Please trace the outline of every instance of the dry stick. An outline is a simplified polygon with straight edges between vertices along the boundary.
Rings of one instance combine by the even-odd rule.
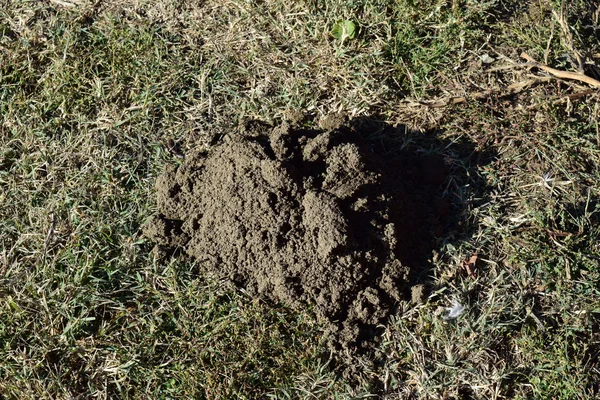
[[[466,103],[470,99],[481,100],[489,97],[496,93],[503,97],[518,93],[527,88],[538,83],[547,82],[552,80],[555,78],[547,77],[536,77],[536,78],[514,83],[505,88],[499,89],[490,89],[485,91],[472,93],[469,97],[455,96],[432,101],[408,101],[404,104],[409,107],[412,106],[423,106],[431,108],[442,108],[451,105]]]
[[[597,93],[597,91],[592,89],[586,91],[575,93],[560,97],[557,101],[572,100],[574,100],[592,94]]]
[[[526,53],[524,51],[520,56],[525,59],[536,67],[549,73],[557,78],[573,80],[586,83],[597,88],[600,88],[600,81],[597,80],[581,73],[577,73],[559,70],[553,68],[538,62]]]
[[[469,98],[479,100],[487,98],[494,94],[498,93],[502,96],[506,96],[518,93],[531,86],[538,83],[551,81],[557,78],[573,80],[580,82],[586,83],[596,88],[600,88],[600,81],[594,79],[584,74],[558,70],[538,62],[526,53],[524,51],[520,56],[528,61],[524,64],[516,65],[516,67],[535,67],[550,73],[553,77],[536,77],[536,78],[511,84],[506,89],[492,89],[481,92],[477,92],[470,95]],[[465,103],[468,101],[468,97],[455,96],[432,101],[406,101],[403,106],[410,107],[418,107],[441,108],[453,105]],[[564,98],[571,100],[591,94],[596,93],[595,89],[568,95]]]

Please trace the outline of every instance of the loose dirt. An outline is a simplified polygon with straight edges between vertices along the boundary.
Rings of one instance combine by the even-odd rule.
[[[145,235],[160,246],[180,249],[197,260],[207,271],[232,281],[254,295],[284,303],[295,308],[310,307],[328,326],[329,343],[334,350],[356,349],[367,345],[375,333],[377,325],[385,321],[398,301],[411,299],[412,279],[419,275],[432,239],[444,227],[448,206],[439,196],[439,187],[445,178],[444,162],[440,157],[404,152],[388,154],[373,149],[374,145],[354,128],[334,125],[319,131],[292,129],[287,124],[273,129],[260,125],[231,135],[210,150],[189,156],[179,167],[169,166],[157,180],[158,214],[145,226]]]

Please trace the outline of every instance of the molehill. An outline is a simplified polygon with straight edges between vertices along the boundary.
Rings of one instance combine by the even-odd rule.
[[[387,319],[395,304],[409,296],[412,282],[424,265],[432,238],[441,232],[448,210],[448,204],[440,198],[439,187],[445,176],[443,159],[436,156],[425,156],[406,151],[392,153],[374,150],[375,145],[353,127],[342,127],[321,131],[294,129],[285,124],[275,128],[258,125],[230,135],[210,150],[189,155],[179,167],[169,166],[157,180],[158,212],[144,227],[145,235],[162,248],[177,249],[196,259],[203,268],[244,288],[249,293],[297,308],[309,306],[328,327],[329,343],[334,350],[355,349],[367,345],[377,326]]]

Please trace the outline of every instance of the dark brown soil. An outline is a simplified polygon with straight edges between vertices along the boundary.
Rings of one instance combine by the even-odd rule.
[[[244,287],[248,292],[299,308],[309,306],[329,327],[329,342],[334,350],[355,349],[364,345],[374,333],[376,325],[386,320],[397,301],[411,299],[410,277],[419,273],[433,236],[441,232],[449,206],[439,196],[438,186],[445,180],[444,163],[440,157],[403,153],[385,156],[371,150],[371,144],[352,128],[338,127],[328,131],[293,130],[286,125],[273,129],[258,125],[244,132],[237,132],[208,152],[191,155],[177,168],[170,165],[156,183],[159,213],[145,226],[145,235],[161,246],[180,249],[200,262],[206,270]]]

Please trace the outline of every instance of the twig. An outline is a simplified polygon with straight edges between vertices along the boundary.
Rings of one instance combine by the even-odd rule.
[[[573,93],[568,95],[562,96],[555,100],[555,103],[566,101],[576,100],[576,99],[587,96],[591,94],[593,94],[597,93],[597,90],[592,89],[581,92]]]
[[[442,108],[459,104],[467,103],[469,99],[478,100],[482,100],[495,95],[499,97],[504,97],[519,93],[524,90],[536,84],[561,79],[571,80],[588,84],[596,88],[600,88],[600,81],[581,73],[570,72],[555,69],[538,62],[526,53],[524,52],[520,55],[528,62],[519,64],[511,60],[512,65],[506,65],[490,69],[488,72],[523,67],[531,68],[535,67],[547,72],[553,76],[537,76],[534,78],[514,83],[504,88],[490,89],[480,92],[475,92],[468,95],[470,96],[451,96],[434,100],[424,101],[419,101],[407,100],[403,102],[402,107],[410,108],[417,107],[426,107],[432,109]],[[556,102],[565,100],[570,101],[592,94],[598,93],[598,90],[592,89],[560,97]],[[576,87],[582,88],[584,87],[574,84],[572,85]]]
[[[523,63],[517,64],[513,62],[510,63],[501,65],[494,67],[489,68],[484,71],[488,73],[509,70],[514,70],[518,68],[526,68],[534,66],[530,63]]]
[[[536,78],[514,83],[505,88],[497,89],[491,89],[480,92],[471,93],[468,97],[460,96],[453,96],[430,101],[410,101],[406,102],[406,106],[423,106],[431,108],[440,108],[465,103],[470,99],[479,100],[485,99],[495,94],[499,94],[500,97],[504,97],[518,93],[531,86],[539,83],[551,81],[553,78],[548,77],[536,77]]]
[[[600,81],[597,80],[581,73],[577,73],[559,70],[553,68],[538,62],[526,53],[524,51],[521,55],[521,57],[532,63],[535,67],[545,71],[558,78],[565,79],[574,80],[586,83],[597,88],[600,88]]]

